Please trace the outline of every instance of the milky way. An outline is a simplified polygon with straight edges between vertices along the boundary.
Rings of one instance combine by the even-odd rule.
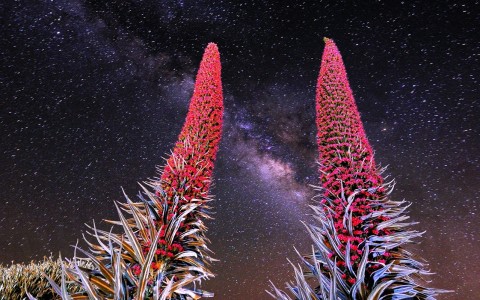
[[[308,206],[315,192],[311,185],[319,185],[316,161],[314,110],[315,86],[325,36],[333,38],[343,55],[350,81],[368,137],[376,153],[376,161],[389,167],[387,173],[398,182],[392,198],[413,202],[409,214],[420,231],[427,230],[423,238],[410,248],[428,261],[433,272],[432,286],[456,291],[440,299],[472,299],[480,297],[478,280],[480,240],[476,229],[480,223],[478,190],[480,177],[478,150],[480,143],[478,88],[479,65],[478,18],[473,12],[479,2],[445,1],[441,4],[425,1],[402,1],[392,5],[373,0],[345,6],[335,1],[313,1],[300,4],[278,5],[268,1],[252,1],[233,4],[221,1],[32,1],[28,3],[7,0],[1,3],[0,56],[0,154],[0,263],[23,262],[51,254],[73,255],[72,247],[85,229],[83,224],[115,217],[114,200],[122,200],[121,186],[133,197],[138,189],[137,183],[155,175],[155,165],[161,165],[181,129],[192,93],[195,73],[207,42],[217,42],[221,54],[225,112],[225,127],[214,176],[214,220],[208,223],[211,248],[219,261],[211,268],[218,276],[205,284],[221,299],[269,299],[264,291],[271,279],[278,287],[294,277],[286,257],[297,263],[294,247],[303,253],[310,251],[310,241],[301,221],[311,222]]]

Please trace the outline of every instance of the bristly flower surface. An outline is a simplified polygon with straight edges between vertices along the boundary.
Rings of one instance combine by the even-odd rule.
[[[64,267],[65,278],[60,286],[52,282],[53,289],[64,299],[152,299],[198,299],[202,297],[212,297],[212,293],[200,290],[197,286],[203,280],[214,277],[208,266],[213,260],[207,246],[208,240],[205,235],[206,227],[203,220],[209,218],[207,202],[212,200],[208,194],[222,129],[223,103],[220,57],[217,46],[211,42],[206,49],[196,79],[194,91],[184,125],[174,149],[165,166],[159,169],[160,176],[141,185],[143,191],[139,195],[140,202],[133,202],[126,196],[127,203],[117,203],[119,221],[107,221],[121,228],[120,233],[97,229],[95,225],[89,227],[94,241],[87,241],[90,252],[74,247],[84,258],[75,257],[70,262],[73,267]],[[77,282],[85,292],[70,296],[64,287],[68,280]],[[81,260],[90,262],[91,268],[80,267]]]
[[[209,44],[206,50],[197,75],[193,96],[191,100],[186,120],[172,155],[169,159],[161,177],[161,186],[170,198],[175,193],[182,193],[184,197],[183,201],[189,201],[194,198],[205,197],[208,191],[221,133],[223,110],[223,101],[221,81],[221,69],[219,53],[215,44]],[[175,157],[181,157],[185,162],[184,170],[180,171],[175,168]],[[182,180],[188,180],[187,191],[182,185]]]
[[[352,92],[341,56],[333,40],[325,38],[325,47],[316,89],[317,139],[319,153],[321,189],[316,205],[312,206],[317,224],[308,225],[307,228],[314,243],[313,254],[302,258],[307,268],[294,267],[296,282],[287,286],[296,299],[432,299],[440,291],[421,286],[422,275],[428,274],[423,264],[416,260],[402,247],[421,233],[405,228],[413,223],[403,223],[409,218],[404,213],[407,207],[404,202],[392,201],[388,196],[393,188],[393,183],[384,183],[383,170],[376,166],[372,149],[368,142]],[[278,299],[292,299],[286,293],[275,288],[269,294]]]

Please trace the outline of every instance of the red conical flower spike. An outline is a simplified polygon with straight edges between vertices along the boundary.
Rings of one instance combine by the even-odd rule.
[[[164,168],[160,169],[161,177],[146,183],[155,190],[152,192],[142,185],[143,193],[139,195],[141,202],[132,202],[127,196],[127,203],[120,203],[121,209],[117,206],[120,221],[109,221],[122,227],[123,233],[118,234],[93,228],[91,233],[99,244],[88,243],[94,255],[77,248],[81,252],[86,254],[95,268],[91,270],[79,269],[74,257],[74,268],[66,270],[67,276],[81,283],[92,299],[102,294],[109,299],[197,299],[214,295],[197,288],[203,280],[214,276],[208,268],[212,259],[207,245],[206,228],[202,219],[209,218],[207,202],[212,201],[208,194],[222,129],[223,102],[221,76],[220,56],[216,44],[208,44],[197,75],[194,91],[184,125],[174,149]],[[131,217],[126,219],[125,213]]]
[[[420,236],[418,232],[405,229],[410,223],[403,223],[408,217],[403,214],[406,208],[402,202],[388,200],[393,185],[384,182],[380,171],[375,165],[372,149],[368,142],[348,80],[341,56],[334,42],[325,38],[326,43],[316,90],[317,138],[319,152],[321,188],[320,205],[313,206],[315,219],[320,223],[307,226],[315,246],[312,254],[302,258],[307,267],[306,271],[295,267],[296,286],[288,285],[289,290],[294,294],[295,299],[405,299],[432,299],[438,293],[443,291],[423,287],[416,281],[429,272],[423,270],[423,264],[412,258],[410,253],[401,247],[405,244],[410,243],[412,238]],[[274,287],[272,296],[278,299],[291,299],[287,294]],[[317,287],[310,286],[309,278],[316,278]]]
[[[211,42],[205,50],[196,79],[194,90],[186,119],[173,151],[164,168],[159,181],[151,181],[151,185],[157,188],[155,193],[158,203],[167,204],[166,209],[159,210],[163,216],[155,222],[160,231],[160,236],[152,268],[155,272],[161,267],[163,262],[175,260],[176,255],[184,251],[196,252],[198,261],[193,264],[203,265],[204,269],[202,272],[196,272],[199,279],[206,278],[213,276],[206,267],[211,260],[207,251],[205,232],[206,228],[201,219],[208,218],[206,202],[211,200],[208,195],[215,160],[221,136],[223,112],[223,96],[222,92],[220,54],[216,45]],[[174,236],[168,234],[171,220],[178,220],[177,231]],[[147,253],[151,248],[151,240],[147,239],[142,245],[143,252]],[[182,280],[183,278],[177,275],[174,281]],[[179,265],[185,264],[180,260]]]
[[[347,77],[342,58],[334,42],[330,39],[325,39],[326,46],[323,54],[320,74],[318,78],[316,95],[317,129],[317,141],[319,149],[321,168],[321,181],[324,187],[339,197],[340,181],[342,179],[346,192],[350,193],[357,189],[364,189],[382,184],[382,179],[376,168],[373,156],[373,152],[365,134],[357,107]]]
[[[197,76],[193,95],[185,123],[179,137],[172,155],[169,159],[161,177],[162,187],[170,197],[174,191],[178,191],[183,180],[187,180],[190,189],[184,191],[184,197],[189,200],[207,195],[210,184],[210,180],[221,134],[223,110],[223,104],[220,57],[217,46],[211,42],[206,49]],[[176,157],[180,158],[186,162],[183,170],[176,169],[175,164]]]
[[[330,39],[325,39],[326,46],[323,54],[320,72],[317,84],[316,107],[317,117],[316,121],[318,130],[317,141],[319,150],[320,172],[320,177],[322,185],[325,190],[322,202],[326,214],[334,223],[343,251],[348,241],[357,250],[350,253],[350,260],[353,265],[357,264],[363,255],[360,245],[369,234],[373,234],[381,236],[392,233],[387,229],[378,229],[376,225],[390,219],[387,214],[382,214],[374,218],[361,219],[383,208],[372,204],[371,200],[384,199],[386,190],[383,186],[383,180],[378,171],[373,158],[373,152],[365,134],[357,107],[347,77],[342,58],[334,42]],[[346,223],[351,220],[351,224]]]

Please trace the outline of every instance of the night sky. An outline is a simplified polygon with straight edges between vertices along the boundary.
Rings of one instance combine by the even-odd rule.
[[[314,194],[311,184],[318,184],[315,115],[315,87],[320,65],[324,36],[334,39],[343,56],[349,78],[369,140],[376,152],[376,161],[389,167],[386,173],[398,181],[392,199],[412,201],[409,213],[419,231],[427,230],[419,244],[408,247],[427,260],[433,273],[431,286],[456,291],[438,299],[480,299],[480,238],[477,232],[480,225],[480,181],[479,152],[480,144],[479,59],[480,55],[478,1],[384,1],[361,1],[346,6],[340,1],[292,1],[286,6],[270,1],[234,1],[107,1],[63,0],[23,1],[3,0],[0,7],[0,263],[25,262],[51,254],[69,257],[74,253],[71,247],[86,229],[83,224],[116,217],[113,201],[123,199],[121,187],[133,198],[139,189],[137,183],[155,176],[155,165],[161,165],[176,140],[185,118],[199,62],[208,42],[217,42],[221,55],[225,111],[223,136],[215,169],[213,189],[215,220],[208,222],[211,247],[219,261],[211,268],[218,276],[203,285],[220,299],[270,299],[265,292],[271,279],[279,287],[294,277],[286,257],[297,263],[294,246],[302,253],[310,252],[310,240],[300,221],[311,221],[309,205]]]

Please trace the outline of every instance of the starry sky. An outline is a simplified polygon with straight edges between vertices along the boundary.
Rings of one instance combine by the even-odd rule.
[[[456,291],[438,299],[480,299],[480,270],[479,205],[480,171],[478,150],[480,146],[479,59],[480,55],[478,1],[372,1],[293,1],[281,5],[273,1],[228,1],[48,0],[38,1],[0,1],[0,263],[25,262],[51,254],[73,255],[71,247],[85,230],[84,223],[116,217],[113,201],[123,201],[121,186],[133,197],[139,189],[137,183],[155,176],[155,166],[161,164],[173,145],[184,121],[202,53],[208,42],[217,42],[221,55],[225,111],[223,136],[214,174],[214,220],[207,223],[214,257],[220,260],[211,268],[218,276],[203,285],[220,299],[270,299],[265,292],[271,279],[278,287],[294,277],[286,257],[297,263],[294,247],[303,253],[310,252],[310,241],[301,221],[311,222],[309,205],[314,192],[310,185],[318,184],[314,98],[324,36],[334,39],[343,56],[349,78],[369,140],[376,152],[376,161],[389,167],[387,173],[398,182],[391,198],[413,202],[409,212],[416,229],[427,232],[410,249],[428,261],[433,272],[431,286]]]

